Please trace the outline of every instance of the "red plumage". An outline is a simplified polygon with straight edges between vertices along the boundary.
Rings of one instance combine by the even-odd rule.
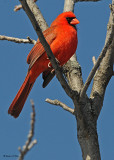
[[[75,53],[77,46],[77,32],[75,26],[75,25],[79,23],[75,16],[72,12],[65,12],[61,14],[54,20],[49,28],[43,32],[44,36],[50,47],[54,55],[59,62],[59,63],[61,66],[65,64],[71,57]],[[32,49],[27,57],[27,62],[29,65],[29,69],[26,77],[25,80],[17,94],[9,108],[8,113],[15,117],[16,118],[18,117],[22,109],[30,91],[37,77],[42,73],[43,73],[45,77],[54,69],[52,68],[50,68],[49,65],[50,62],[44,49],[38,38],[36,45],[35,43],[35,45]]]

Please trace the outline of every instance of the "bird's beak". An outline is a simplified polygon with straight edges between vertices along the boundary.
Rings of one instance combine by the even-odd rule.
[[[75,25],[81,23],[75,18],[73,19],[72,19],[70,23],[71,25]]]

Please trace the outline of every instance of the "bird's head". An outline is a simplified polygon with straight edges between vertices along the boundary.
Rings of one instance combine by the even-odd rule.
[[[64,24],[62,25],[68,24],[74,27],[75,27],[75,25],[79,24],[79,22],[76,18],[75,14],[73,12],[69,11],[70,12],[65,12],[61,14],[52,22],[51,26],[62,24]]]

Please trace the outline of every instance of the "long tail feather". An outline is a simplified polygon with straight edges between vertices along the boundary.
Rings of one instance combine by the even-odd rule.
[[[29,73],[28,73],[25,79],[25,80],[22,85],[20,89],[14,99],[9,108],[8,113],[10,114],[15,118],[17,118],[22,110],[26,100],[31,90],[34,83],[30,83],[30,78]]]

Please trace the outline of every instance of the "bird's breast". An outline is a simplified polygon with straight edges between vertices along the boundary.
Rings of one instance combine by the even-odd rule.
[[[57,36],[57,37],[52,44],[51,47],[53,53],[60,63],[60,65],[63,65],[64,64],[72,57],[76,50],[77,46],[77,31],[72,27],[70,28],[61,29],[58,33],[60,33]]]

